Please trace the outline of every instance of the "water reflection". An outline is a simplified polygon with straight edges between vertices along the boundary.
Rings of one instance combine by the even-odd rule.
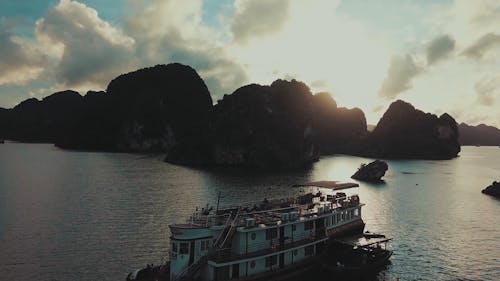
[[[120,280],[129,270],[152,262],[157,264],[167,257],[169,242],[168,224],[184,221],[196,207],[216,203],[217,193],[222,192],[222,204],[299,194],[302,189],[290,187],[294,184],[320,180],[352,181],[350,177],[362,163],[369,163],[372,159],[341,155],[323,158],[308,171],[271,173],[228,168],[205,169],[170,165],[162,162],[162,155],[145,155],[62,151],[50,145],[22,144],[0,145],[0,269],[7,280],[53,279],[62,280]],[[467,147],[462,150],[461,157],[450,161],[389,161],[389,170],[385,178],[385,184],[360,183],[360,187],[347,193],[359,193],[364,204],[363,216],[370,231],[387,233],[395,238],[391,246],[395,251],[391,265],[380,279],[456,279],[461,278],[493,280],[500,275],[498,242],[500,201],[481,194],[479,190],[498,178],[500,152],[499,148]]]

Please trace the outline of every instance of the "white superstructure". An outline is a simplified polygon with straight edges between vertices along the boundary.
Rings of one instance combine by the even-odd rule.
[[[264,201],[257,204],[248,204],[220,210],[212,215],[206,210],[194,214],[187,223],[170,225],[171,233],[170,262],[170,280],[176,280],[196,278],[209,281],[216,280],[253,279],[280,272],[286,272],[306,266],[312,259],[323,251],[330,238],[353,232],[362,233],[364,226],[361,216],[361,204],[357,195],[347,196],[343,193],[332,195],[314,194],[310,193],[299,197]]]

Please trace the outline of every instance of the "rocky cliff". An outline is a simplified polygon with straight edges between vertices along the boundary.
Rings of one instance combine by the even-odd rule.
[[[304,83],[293,80],[291,81],[277,80],[269,86],[263,86],[254,84],[245,86],[238,89],[230,95],[226,95],[215,107],[215,115],[213,127],[213,141],[214,163],[222,165],[239,165],[255,167],[266,169],[285,168],[299,168],[310,164],[318,159],[318,148],[314,141],[312,95],[309,89]]]
[[[382,158],[405,158],[448,159],[456,156],[459,151],[457,126],[452,117],[446,114],[439,117],[417,110],[410,104],[398,100],[391,105],[372,133],[368,133],[364,113],[358,108],[350,109],[340,108],[328,93],[312,94],[307,85],[298,81],[277,80],[268,86],[253,84],[241,87],[231,94],[227,95],[214,106],[209,92],[201,77],[191,67],[179,64],[169,64],[142,69],[119,76],[110,82],[105,92],[89,92],[83,97],[75,91],[58,92],[41,100],[29,99],[10,109],[0,109],[0,138],[24,141],[51,142],[62,148],[74,149],[137,152],[166,152],[166,160],[171,163],[245,166],[266,169],[292,169],[305,167],[316,161],[321,154],[345,153]]]
[[[314,125],[316,140],[321,150],[321,154],[348,153],[357,151],[361,141],[367,134],[367,125],[365,116],[362,110],[358,108],[350,109],[336,107],[338,106],[329,93],[319,93],[313,96],[314,120]]]
[[[372,157],[383,158],[430,159],[450,159],[457,156],[460,151],[460,146],[458,142],[458,131],[456,122],[451,116],[445,113],[439,117],[429,113],[425,113],[414,108],[411,104],[399,100],[392,103],[366,141],[361,149],[361,154]]]
[[[213,107],[210,94],[203,80],[191,67],[179,64],[169,64],[142,69],[119,76],[109,83],[106,92],[97,92],[89,91],[83,98],[79,93],[72,91],[57,92],[41,100],[33,98],[24,101],[12,109],[0,111],[0,131],[5,138],[20,141],[49,142],[63,148],[74,149],[140,152],[166,152],[169,161],[187,163],[205,163],[210,156],[210,148],[208,139]]]
[[[56,92],[40,101],[35,98],[31,98],[22,102],[4,114],[4,132],[5,138],[31,142],[54,142],[59,138],[65,135],[81,112],[82,98],[77,92],[71,91]]]
[[[9,116],[9,110],[4,108],[1,108],[0,106],[0,140],[3,140],[6,136],[7,131],[7,127],[8,121],[7,120]]]
[[[73,132],[65,139],[60,140],[57,145],[64,148],[114,150],[115,151],[150,152],[166,152],[168,161],[186,163],[205,163],[210,154],[206,145],[210,121],[212,114],[212,102],[210,94],[205,84],[195,70],[188,66],[177,64],[168,64],[142,69],[119,76],[110,82],[105,92],[89,92],[84,98],[84,116],[77,122]]]

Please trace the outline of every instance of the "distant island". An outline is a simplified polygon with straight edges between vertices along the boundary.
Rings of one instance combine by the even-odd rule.
[[[482,124],[476,126],[472,126],[462,123],[458,126],[460,135],[459,138],[459,142],[463,145],[468,145],[491,146],[500,146],[500,129],[495,127]]]
[[[24,101],[11,109],[0,109],[0,138],[28,142],[48,142],[65,149],[130,152],[165,152],[167,162],[189,165],[224,165],[253,167],[265,169],[293,169],[306,167],[319,159],[321,155],[340,153],[381,158],[450,159],[457,156],[460,150],[459,139],[459,128],[453,118],[447,114],[437,116],[417,110],[410,104],[400,100],[392,103],[372,132],[368,131],[364,112],[358,108],[349,109],[338,106],[329,93],[312,93],[307,85],[299,81],[276,80],[270,85],[251,84],[244,86],[225,96],[214,105],[209,91],[203,80],[192,67],[176,63],[145,68],[119,76],[111,81],[105,91],[98,92],[90,91],[83,96],[73,91],[58,92],[40,100],[32,98]]]

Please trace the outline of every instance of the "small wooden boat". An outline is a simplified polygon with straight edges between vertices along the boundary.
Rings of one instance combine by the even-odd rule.
[[[369,243],[357,242],[352,242],[356,239],[349,238],[342,240],[338,240],[331,244],[327,255],[320,262],[321,266],[328,271],[336,276],[342,276],[350,279],[363,277],[380,271],[384,266],[388,264],[393,252],[387,249],[386,244],[392,238],[387,238],[371,238],[377,240]],[[365,237],[359,237],[357,241],[366,241]]]
[[[363,237],[368,238],[366,239],[375,238],[385,238],[385,235],[383,234],[376,233],[372,233],[368,231],[364,233],[363,232]]]

